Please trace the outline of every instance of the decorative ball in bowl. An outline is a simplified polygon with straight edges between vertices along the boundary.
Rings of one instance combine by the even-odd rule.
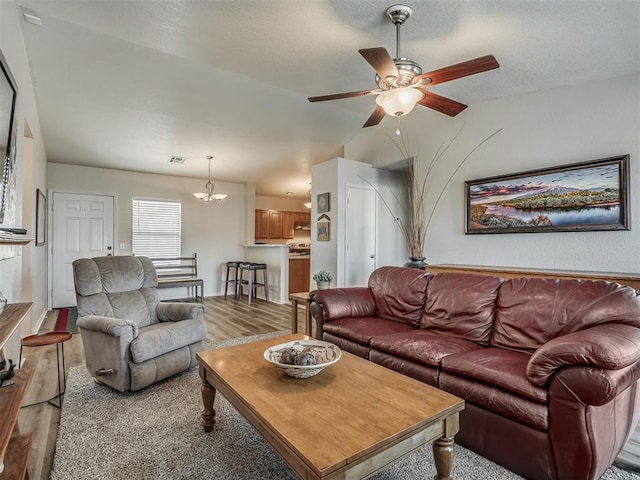
[[[296,378],[307,378],[315,375],[328,366],[337,362],[341,357],[341,350],[335,345],[331,343],[317,340],[299,340],[273,346],[264,351],[264,357],[267,361],[279,368],[287,375]]]

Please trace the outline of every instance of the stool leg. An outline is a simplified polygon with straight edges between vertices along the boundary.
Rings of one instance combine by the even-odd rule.
[[[228,265],[226,268],[226,274],[225,287],[224,298],[228,297],[227,296],[227,291],[229,283],[229,276],[230,268]]]
[[[239,268],[235,270],[237,271],[236,272],[235,295],[234,300],[239,301],[241,297],[242,293],[242,282],[244,275],[244,270],[243,270]]]
[[[268,304],[269,302],[269,291],[267,275],[267,269],[265,269],[261,272],[263,272],[263,280],[265,295],[265,299]]]
[[[252,295],[253,289],[255,288],[253,284],[253,280],[255,279],[255,270],[251,271],[249,271],[248,280],[248,292],[249,290],[248,297],[248,305],[251,305]]]

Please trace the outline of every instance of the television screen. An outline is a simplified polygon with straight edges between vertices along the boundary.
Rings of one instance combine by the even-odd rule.
[[[11,218],[13,212],[12,207],[12,200],[16,194],[15,189],[15,132],[11,130],[14,128],[14,114],[16,98],[16,86],[5,59],[0,51],[0,66],[2,71],[0,73],[0,162],[2,165],[2,177],[0,185],[0,225],[13,226],[9,224],[12,219],[15,223],[15,218]]]

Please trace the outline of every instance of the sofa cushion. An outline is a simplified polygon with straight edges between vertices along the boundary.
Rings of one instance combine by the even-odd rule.
[[[487,346],[491,338],[495,309],[495,304],[499,288],[502,282],[501,278],[485,275],[457,273],[441,273],[433,276],[427,286],[427,297],[425,307],[420,324],[420,328],[426,328],[482,344]]]
[[[553,338],[600,324],[615,322],[640,327],[640,299],[637,292],[633,288],[603,281],[563,280],[538,278],[515,278],[503,282],[498,294],[496,316],[491,344],[495,346],[531,353]]]
[[[491,385],[487,385],[476,380],[463,377],[442,370],[439,376],[439,388],[445,391],[464,399],[465,403],[469,403],[545,433],[549,428],[549,413],[547,404],[533,401]],[[482,425],[481,428],[486,428],[491,436],[491,425]],[[527,448],[523,444],[522,448]]]
[[[391,354],[422,364],[434,367],[439,367],[443,357],[456,353],[479,349],[485,349],[472,342],[440,333],[427,330],[414,330],[407,332],[403,332],[387,335],[374,336],[370,343],[372,349]]]
[[[361,344],[368,346],[372,337],[407,331],[414,331],[416,328],[406,324],[375,317],[357,317],[337,320],[324,324],[324,331],[333,335],[349,339]]]
[[[524,353],[491,347],[450,355],[442,359],[441,366],[442,370],[454,374],[463,376],[476,381],[508,391],[537,402],[547,403],[548,399],[548,389],[535,386],[527,379],[526,370],[530,355]]]
[[[206,324],[201,320],[185,320],[177,322],[169,322],[157,323],[140,329],[137,337],[131,342],[130,347],[133,363],[140,363],[188,345],[201,341],[206,335]]]
[[[374,297],[376,314],[380,318],[408,324],[415,326],[419,324],[426,298],[426,289],[430,274],[423,270],[411,268],[385,266],[377,269],[370,276],[368,285]]]

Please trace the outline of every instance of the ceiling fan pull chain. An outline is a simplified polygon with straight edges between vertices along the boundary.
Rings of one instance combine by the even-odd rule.
[[[401,115],[399,114],[396,115],[397,123],[397,129],[395,130],[395,134],[398,136],[400,136],[401,132],[400,127],[400,121]]]

